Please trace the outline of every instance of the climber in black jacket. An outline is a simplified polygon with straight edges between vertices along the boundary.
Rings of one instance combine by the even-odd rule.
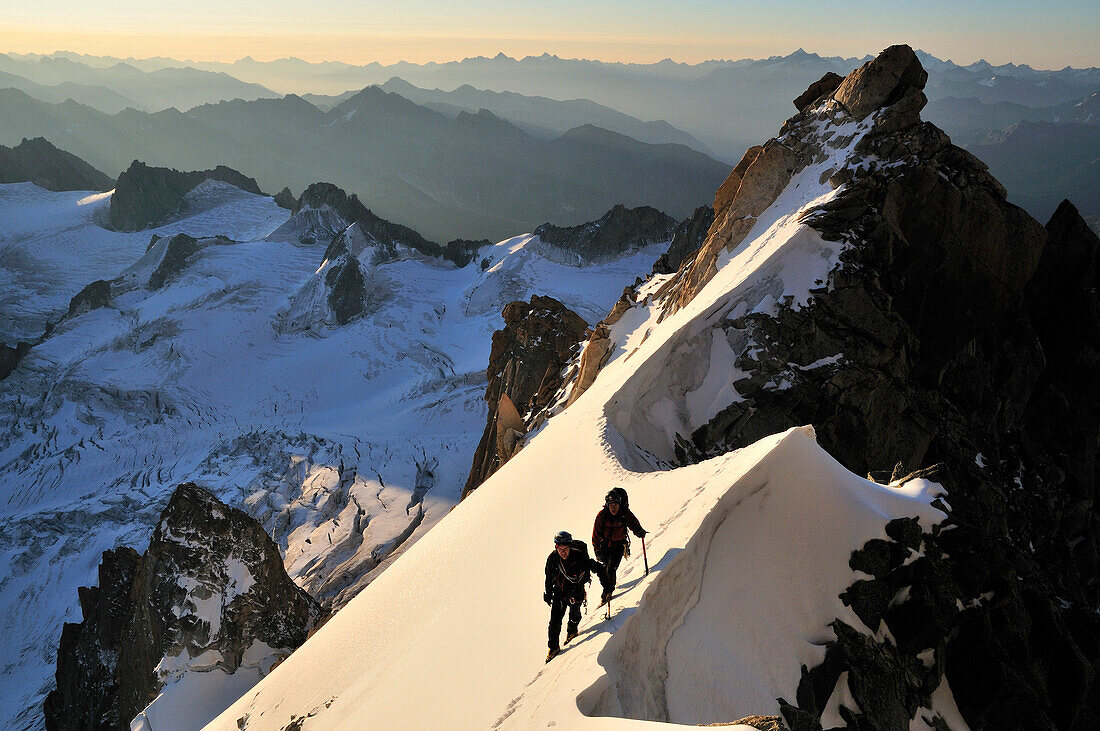
[[[545,586],[543,599],[551,608],[548,632],[548,651],[547,662],[560,651],[559,639],[562,620],[567,608],[569,613],[565,643],[571,641],[577,634],[577,629],[581,616],[581,608],[586,600],[586,585],[591,581],[592,571],[602,578],[602,566],[588,555],[587,545],[583,541],[573,540],[571,534],[561,530],[554,537],[555,550],[548,555],[545,567]]]

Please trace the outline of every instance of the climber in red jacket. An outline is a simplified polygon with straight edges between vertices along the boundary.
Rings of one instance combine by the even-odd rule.
[[[628,529],[640,538],[646,534],[635,515],[629,510],[627,492],[621,487],[616,487],[606,494],[604,508],[600,510],[595,519],[592,538],[596,559],[604,565],[605,569],[600,577],[603,589],[601,604],[605,603],[610,599],[616,584],[616,571],[624,555],[628,555],[629,539],[627,533]]]

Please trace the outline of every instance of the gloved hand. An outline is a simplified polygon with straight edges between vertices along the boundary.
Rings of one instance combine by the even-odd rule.
[[[544,592],[543,597],[544,602],[551,606],[552,603],[552,599],[550,594],[549,593],[545,593]]]

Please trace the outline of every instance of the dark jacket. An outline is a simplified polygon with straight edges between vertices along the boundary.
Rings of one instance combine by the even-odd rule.
[[[597,514],[594,524],[592,539],[594,549],[598,557],[602,553],[613,543],[621,543],[626,541],[628,529],[641,538],[646,532],[632,512],[628,509],[620,508],[618,515],[612,515],[606,506]]]
[[[587,546],[582,541],[573,541],[568,558],[563,560],[555,549],[547,558],[545,569],[545,593],[552,597],[565,598],[584,598],[586,585],[591,579],[591,572],[600,570],[600,565],[588,556]]]

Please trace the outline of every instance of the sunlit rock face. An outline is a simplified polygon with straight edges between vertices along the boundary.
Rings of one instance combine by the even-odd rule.
[[[463,495],[469,494],[514,454],[517,438],[511,432],[526,433],[525,420],[548,406],[565,379],[565,372],[580,343],[585,337],[587,325],[581,318],[558,301],[550,297],[534,296],[529,303],[512,301],[503,309],[505,327],[495,333],[487,371],[488,381],[485,397],[489,404],[489,412],[485,430],[477,449]]]

